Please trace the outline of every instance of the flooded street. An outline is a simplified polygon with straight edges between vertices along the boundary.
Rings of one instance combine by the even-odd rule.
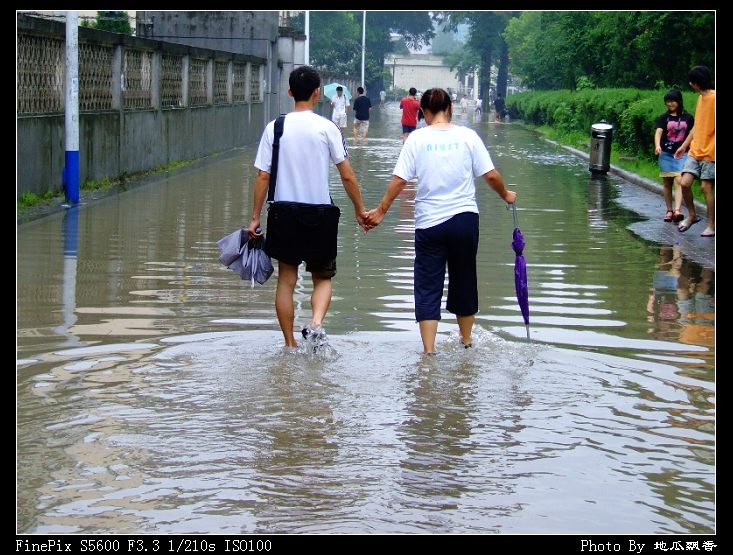
[[[715,271],[683,256],[678,246],[649,243],[628,229],[642,218],[615,201],[621,188],[634,187],[613,176],[591,179],[586,162],[541,140],[518,124],[470,121],[458,114],[454,121],[477,129],[509,187],[518,192],[517,217],[526,241],[532,343],[528,343],[514,292],[511,210],[482,181],[477,181],[481,233],[478,254],[479,305],[473,350],[460,348],[455,318],[444,310],[436,357],[424,357],[414,313],[412,287],[414,187],[398,196],[382,225],[365,235],[355,223],[352,207],[333,168],[331,193],[342,212],[334,296],[325,323],[330,348],[318,356],[285,351],[274,311],[275,275],[265,285],[252,287],[218,262],[217,240],[250,220],[256,144],[121,194],[17,227],[17,531],[23,533],[610,533],[715,533]],[[367,145],[353,146],[350,113],[347,145],[368,209],[382,198],[401,148],[400,110],[390,102],[384,110],[373,109]],[[309,322],[311,282],[303,267],[296,291],[296,328]]]

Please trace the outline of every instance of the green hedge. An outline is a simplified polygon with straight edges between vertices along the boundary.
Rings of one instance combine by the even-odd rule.
[[[593,123],[605,120],[614,126],[613,142],[629,153],[649,158],[654,156],[654,138],[656,118],[667,110],[663,98],[666,90],[647,90],[624,88],[617,89],[587,89],[576,91],[562,90],[518,93],[507,97],[506,102],[511,117],[521,119],[536,125],[548,125],[566,133],[577,132],[586,132],[590,138],[590,128]],[[694,114],[697,95],[692,92],[682,93],[686,111]]]

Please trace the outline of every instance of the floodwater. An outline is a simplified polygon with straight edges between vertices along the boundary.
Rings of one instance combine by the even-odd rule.
[[[17,531],[25,533],[715,533],[715,270],[692,263],[675,248],[644,241],[626,228],[640,217],[615,203],[618,179],[590,180],[586,162],[543,142],[517,124],[470,121],[458,114],[455,121],[477,128],[509,186],[519,192],[517,216],[527,244],[532,341],[528,343],[514,294],[511,210],[478,180],[481,235],[478,261],[480,304],[473,350],[460,349],[455,320],[445,311],[439,328],[438,357],[424,357],[413,313],[412,282],[414,188],[398,197],[383,224],[365,236],[355,223],[351,206],[333,170],[333,198],[342,208],[334,297],[325,324],[330,344],[317,355],[285,351],[273,308],[276,278],[253,287],[219,264],[216,240],[249,220],[255,145],[189,170],[79,208],[18,226],[17,248]],[[398,108],[374,109],[367,144],[349,150],[369,208],[380,200],[401,148]],[[310,277],[304,274],[296,289],[296,327],[309,321]]]

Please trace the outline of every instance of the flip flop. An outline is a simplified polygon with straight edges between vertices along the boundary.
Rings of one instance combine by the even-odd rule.
[[[709,230],[707,227],[701,234],[701,237],[715,237],[715,231],[713,230]]]
[[[665,215],[663,219],[664,222],[672,222],[674,217],[674,214],[673,210],[667,210]]]
[[[693,225],[701,221],[701,217],[700,216],[696,216],[694,220],[686,219],[678,226],[678,231],[683,233],[687,231]]]

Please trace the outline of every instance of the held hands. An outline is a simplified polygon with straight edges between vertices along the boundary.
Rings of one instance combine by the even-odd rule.
[[[379,206],[369,211],[364,213],[365,226],[363,226],[366,232],[367,232],[380,224],[384,220],[385,213],[380,206]]]

